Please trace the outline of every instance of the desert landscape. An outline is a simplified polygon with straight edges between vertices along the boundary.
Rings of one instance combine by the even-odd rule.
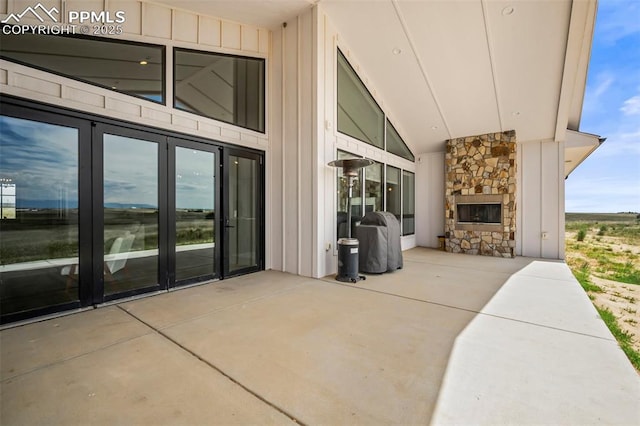
[[[638,332],[640,320],[640,215],[635,213],[595,214],[587,213],[567,213],[565,230],[566,246],[566,261],[576,277],[583,287],[636,369],[640,372],[640,336]]]

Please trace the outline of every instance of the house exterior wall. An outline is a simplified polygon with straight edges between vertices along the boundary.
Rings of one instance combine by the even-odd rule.
[[[271,171],[266,180],[271,181],[271,190],[267,198],[271,199],[271,267],[306,276],[320,277],[335,273],[337,269],[336,228],[336,170],[326,164],[336,158],[339,149],[410,171],[416,172],[416,164],[337,132],[337,100],[336,96],[337,50],[339,46],[375,98],[376,92],[366,79],[366,70],[359,70],[357,60],[319,5],[291,20],[273,33],[272,70],[273,75],[270,84],[273,91],[270,126],[272,132],[270,156]],[[402,237],[402,248],[407,249],[416,246],[416,235]],[[383,109],[385,104],[376,99]],[[416,221],[421,221],[416,211]],[[283,99],[282,104],[278,105],[278,99]]]
[[[271,66],[273,77],[270,82],[274,95],[270,106],[271,114],[270,123],[273,133],[270,143],[270,169],[268,178],[272,183],[266,198],[271,199],[271,220],[267,222],[272,234],[271,243],[267,246],[271,254],[271,268],[305,276],[314,276],[315,226],[314,222],[315,198],[317,191],[314,187],[315,137],[313,132],[315,119],[313,115],[314,83],[312,64],[314,32],[313,12],[309,11],[287,22],[285,26],[273,32],[273,53]]]
[[[173,84],[166,83],[167,105],[158,104],[17,64],[0,59],[0,86],[3,93],[109,117],[204,137],[264,151],[268,148],[269,135],[242,128],[172,108]],[[138,1],[74,2],[66,1],[66,9],[125,11],[126,20],[123,26],[124,34],[109,37],[116,40],[126,40],[150,43],[165,46],[167,50],[177,47],[262,58],[269,58],[270,34],[268,30],[169,8],[164,6]],[[165,77],[167,82],[173,81],[173,65],[171,55],[167,55]],[[7,13],[21,12],[25,5],[20,2],[9,2]],[[48,1],[45,6],[55,6],[61,9],[61,1]],[[25,15],[24,22],[29,24],[29,20]],[[40,23],[33,18],[33,24]],[[270,93],[267,89],[267,102]]]
[[[416,242],[419,246],[436,248],[438,245],[438,236],[444,235],[445,217],[445,152],[419,154],[417,157],[416,172],[416,217],[421,218],[416,223]]]
[[[565,259],[564,236],[565,221],[564,216],[564,142],[547,141],[519,141],[517,148],[517,179],[516,203],[518,207],[516,215],[516,255],[557,259]],[[444,156],[444,152],[426,153],[417,155],[416,174],[416,217],[420,218],[416,224],[417,245],[427,247],[437,247],[437,235],[444,235],[444,197]],[[546,239],[542,237],[545,232]]]
[[[516,235],[516,253],[520,255],[556,259],[564,259],[564,143],[552,141],[528,141],[519,143],[518,150],[518,162],[521,166],[518,170],[518,178],[519,188],[517,201],[518,209],[518,216],[517,220],[519,224]]]
[[[271,69],[279,63],[271,58],[271,34],[269,30],[213,17],[201,15],[146,2],[129,1],[66,2],[66,9],[125,11],[126,20],[123,26],[123,34],[109,38],[163,45],[169,51],[175,47],[260,58],[266,59],[266,133],[261,133],[172,108],[173,90],[173,68],[172,55],[166,54],[166,105],[159,104],[0,59],[0,92],[5,94],[116,119],[189,134],[204,138],[264,151],[266,167],[266,194],[271,193],[274,164],[271,160],[278,155],[272,152],[270,140],[281,138],[281,128],[271,129],[270,112],[282,103],[281,94],[274,85],[273,73],[279,71]],[[268,270],[272,266],[271,239],[282,236],[267,225],[265,232],[265,266]],[[7,10],[0,10],[4,13],[20,12],[29,4],[21,2],[7,2]],[[273,197],[266,196],[265,224],[272,223]],[[61,1],[41,2],[47,7],[61,8]],[[21,22],[37,25],[38,21],[25,16]],[[284,270],[281,265],[276,265],[275,269]],[[281,217],[280,212],[276,209],[278,221]]]
[[[324,96],[324,112],[319,114],[319,123],[323,123],[324,145],[318,165],[324,170],[325,181],[324,190],[325,211],[324,216],[327,220],[319,224],[320,232],[325,238],[324,249],[331,243],[331,250],[326,250],[325,263],[325,270],[320,272],[324,275],[337,271],[337,253],[335,245],[336,237],[336,170],[325,165],[336,158],[338,150],[346,151],[356,155],[363,156],[382,163],[415,173],[417,168],[415,163],[338,132],[337,127],[337,53],[338,47],[345,56],[371,94],[390,120],[393,122],[393,111],[386,106],[383,99],[378,94],[375,86],[369,80],[365,69],[360,68],[357,58],[357,52],[352,52],[347,42],[341,38],[338,30],[332,25],[330,17],[322,13],[322,7],[320,4],[317,8],[319,34],[322,38],[323,42],[321,47],[323,54],[317,56],[324,61],[323,74],[318,76],[322,81]],[[416,234],[401,237],[401,247],[405,250],[416,246]],[[421,220],[416,211],[416,224]]]
[[[402,237],[403,250],[419,245],[437,247],[437,236],[443,233],[444,180],[443,152],[418,154],[416,164],[337,132],[336,91],[336,50],[340,48],[377,101],[393,122],[393,112],[388,109],[367,76],[366,69],[360,69],[356,52],[352,52],[319,4],[288,22],[286,26],[274,31],[141,1],[99,1],[91,3],[66,1],[66,9],[125,10],[127,18],[123,34],[114,38],[164,45],[167,50],[177,47],[263,58],[267,59],[266,80],[266,130],[264,134],[174,109],[171,105],[161,105],[2,60],[0,64],[0,89],[3,93],[113,118],[176,131],[264,151],[266,162],[266,267],[308,276],[321,277],[335,272],[337,268],[336,230],[336,170],[325,165],[336,158],[337,150],[343,150],[416,173],[416,234]],[[525,142],[526,149],[519,150],[523,186],[519,193],[521,209],[518,218],[516,254],[561,258],[564,254],[561,233],[563,227],[563,184],[558,165],[563,166],[562,146],[549,142]],[[167,55],[165,76],[167,83],[173,80],[172,55]],[[6,13],[20,12],[25,4],[8,1]],[[167,84],[166,99],[173,99],[172,84]],[[45,5],[61,7],[61,2],[53,0]],[[541,231],[549,232],[547,241],[540,238]],[[527,204],[544,207],[527,209]]]

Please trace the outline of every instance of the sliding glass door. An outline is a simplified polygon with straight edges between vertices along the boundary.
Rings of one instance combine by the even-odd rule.
[[[31,102],[0,102],[0,319],[4,323],[67,309],[91,306],[126,297],[261,270],[264,264],[264,159],[259,153],[165,131],[94,117],[46,106],[32,107]]]

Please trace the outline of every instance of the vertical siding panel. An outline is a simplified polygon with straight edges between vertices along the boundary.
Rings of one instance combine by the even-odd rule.
[[[270,32],[264,29],[259,29],[258,31],[259,43],[258,51],[265,54],[269,53],[269,40]]]
[[[540,142],[527,142],[522,144],[522,179],[521,190],[524,195],[520,208],[522,211],[522,223],[518,225],[522,228],[523,256],[541,257],[540,233],[541,223],[541,201],[542,197],[541,186],[541,146]]]
[[[222,21],[222,47],[237,50],[241,49],[241,25],[233,22]]]
[[[198,43],[217,47],[221,47],[221,21],[218,19],[200,16],[199,18],[198,35]]]
[[[298,26],[296,21],[292,20],[284,30],[285,38],[284,52],[285,57],[284,66],[284,132],[283,161],[284,185],[283,189],[284,197],[284,214],[285,220],[284,227],[285,249],[285,271],[292,273],[298,273],[298,238],[297,233],[298,225],[297,220],[298,216],[297,189],[299,183],[297,179],[298,155],[298,128],[297,115],[298,107],[297,102],[298,98],[297,93],[298,89],[297,72],[298,56],[297,36]]]
[[[558,160],[557,179],[556,183],[558,190],[558,199],[559,207],[557,213],[559,236],[557,243],[558,247],[558,259],[565,259],[565,176],[564,167],[565,155],[564,157],[565,149],[565,142],[560,142],[557,144]]]
[[[167,39],[171,39],[172,27],[172,10],[168,8],[150,3],[143,3],[143,27],[142,25],[143,35]]]
[[[142,33],[142,13],[141,11],[142,7],[141,3],[137,1],[121,0],[108,0],[108,9],[113,15],[117,11],[125,11],[125,21],[122,25],[124,33],[130,34],[141,35]]]
[[[259,33],[257,28],[243,25],[241,29],[241,50],[249,52],[259,52]]]
[[[554,141],[541,143],[541,180],[542,194],[541,204],[542,208],[541,213],[541,225],[540,232],[546,232],[549,238],[545,240],[541,240],[541,256],[545,258],[559,258],[558,244],[558,240],[561,236],[558,220],[558,212],[560,208],[558,185],[558,180],[564,178],[558,175],[558,143]]]
[[[182,41],[197,43],[198,39],[198,15],[178,10],[173,10],[172,39]]]
[[[313,142],[313,124],[314,120],[313,113],[313,71],[312,67],[314,50],[313,45],[313,37],[312,14],[310,10],[299,16],[298,37],[298,118],[299,124],[298,147],[298,177],[300,184],[298,188],[299,259],[301,275],[313,276],[314,250],[314,241],[317,230],[314,226],[313,219],[313,214],[315,206],[313,202],[314,191],[313,184],[314,163]]]

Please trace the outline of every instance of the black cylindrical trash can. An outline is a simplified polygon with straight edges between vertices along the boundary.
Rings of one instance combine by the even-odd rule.
[[[342,238],[338,240],[338,273],[336,277],[336,280],[344,282],[357,282],[362,278],[358,275],[359,265],[359,243],[357,239],[353,238]]]

